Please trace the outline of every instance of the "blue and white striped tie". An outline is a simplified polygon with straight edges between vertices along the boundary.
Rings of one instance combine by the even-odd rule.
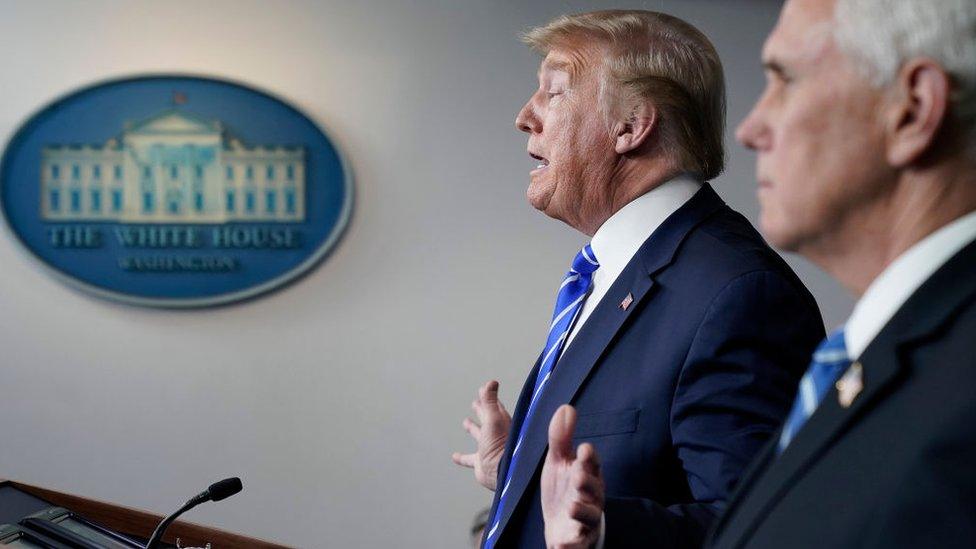
[[[778,452],[782,453],[817,408],[831,387],[842,373],[852,364],[847,352],[844,329],[841,327],[833,332],[819,345],[814,353],[809,368],[801,379],[797,396],[782,430],[778,445]]]
[[[550,375],[568,336],[575,318],[592,285],[592,277],[599,264],[589,244],[576,255],[571,269],[566,275],[559,289],[547,340],[534,386],[534,390],[515,445],[491,526],[486,535],[485,548],[489,549],[494,546],[499,522],[506,505],[506,494],[513,474],[518,464],[519,450],[540,395],[549,379]]]

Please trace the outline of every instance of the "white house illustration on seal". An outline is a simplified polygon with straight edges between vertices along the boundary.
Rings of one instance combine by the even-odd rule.
[[[305,149],[297,146],[248,146],[227,134],[219,121],[205,119],[177,109],[171,109],[139,122],[127,124],[120,137],[99,145],[48,145],[41,150],[41,218],[50,221],[92,221],[142,223],[223,223],[232,221],[301,222],[305,217]]]

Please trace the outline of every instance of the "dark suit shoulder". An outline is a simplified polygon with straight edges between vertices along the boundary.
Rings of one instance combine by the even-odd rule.
[[[956,548],[976,546],[976,472],[972,465],[976,460],[976,401],[972,394],[976,373],[970,358],[976,350],[976,307],[970,306],[950,324],[944,338],[918,349],[912,356],[912,373],[893,406],[886,424],[890,430],[887,447],[892,458],[887,461],[894,470],[888,483],[877,483],[874,487],[875,498],[864,498],[873,504],[860,546],[871,548],[927,547]]]
[[[761,271],[774,276],[782,277],[794,291],[801,295],[807,306],[818,310],[813,297],[786,262],[768,245],[760,234],[745,217],[727,206],[723,206],[720,210],[705,220],[686,237],[679,254],[698,257],[707,262],[706,277],[721,288],[733,280],[750,273]]]
[[[905,390],[915,395],[913,405],[927,408],[926,415],[942,416],[943,424],[953,424],[951,417],[959,415],[961,409],[963,416],[976,411],[976,399],[971,388],[976,386],[976,372],[972,358],[976,352],[976,303],[973,297],[947,317],[945,321],[923,339],[904,345],[902,351],[908,369]],[[970,421],[971,433],[976,435],[976,422]],[[906,409],[905,414],[911,414],[912,410]],[[975,413],[968,417],[976,417]]]

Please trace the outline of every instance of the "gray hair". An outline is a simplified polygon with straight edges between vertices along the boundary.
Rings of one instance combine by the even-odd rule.
[[[838,0],[835,10],[836,30],[835,39],[839,47],[877,87],[886,87],[894,82],[902,65],[910,59],[925,56],[936,60],[951,77],[953,86],[949,113],[969,141],[971,155],[976,157],[976,2],[972,0]]]
[[[668,153],[674,155],[679,168],[707,180],[717,177],[724,168],[725,87],[723,69],[718,55],[708,38],[692,25],[680,19],[665,14],[641,10],[605,10],[558,17],[547,24],[530,30],[523,35],[523,40],[533,49],[543,55],[558,47],[578,48],[581,39],[607,47],[608,57],[605,61],[611,79],[622,91],[653,101],[661,116],[662,138]]]

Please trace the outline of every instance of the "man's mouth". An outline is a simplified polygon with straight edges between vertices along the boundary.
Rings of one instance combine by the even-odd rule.
[[[530,157],[538,161],[538,164],[534,170],[531,170],[534,172],[542,170],[549,166],[549,160],[539,155],[529,152]]]

